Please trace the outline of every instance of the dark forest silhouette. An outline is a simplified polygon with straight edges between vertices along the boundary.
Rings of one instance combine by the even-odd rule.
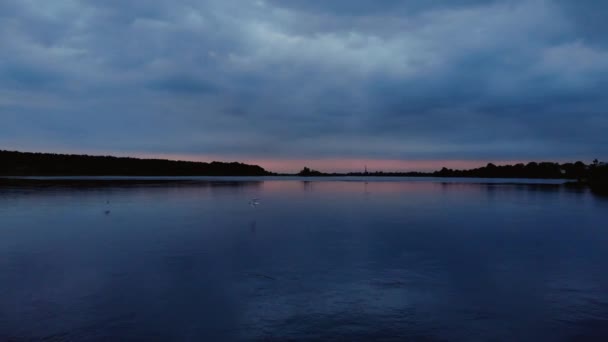
[[[590,185],[593,191],[606,195],[608,195],[608,163],[599,163],[596,159],[590,167],[588,177],[585,181]]]
[[[230,163],[220,162],[207,163],[203,162],[175,161],[155,159],[144,159],[104,156],[74,155],[42,153],[35,153],[0,151],[0,175],[9,176],[262,176],[272,174],[259,166],[234,162]]]
[[[446,168],[433,172],[385,172],[381,171],[373,172],[329,173],[325,173],[310,169],[306,167],[298,173],[298,176],[315,176],[320,177],[343,176],[372,177],[429,177],[464,178],[492,178],[547,179],[566,179],[576,181],[576,185],[588,185],[595,191],[599,193],[608,193],[608,164],[599,162],[596,158],[592,163],[588,165],[580,161],[573,163],[531,162],[525,164],[521,163],[513,165],[504,165],[498,166],[494,164],[490,163],[483,167],[466,170],[455,170]]]
[[[304,177],[315,176],[323,176],[328,175],[319,171],[311,169],[307,167],[305,167],[296,175]]]
[[[491,178],[518,178],[541,179],[555,179],[588,180],[594,178],[602,177],[604,170],[608,169],[608,165],[595,160],[593,163],[588,165],[580,161],[573,163],[531,162],[525,164],[521,163],[513,165],[497,165],[489,163],[485,166],[477,168],[465,170],[457,170],[446,168],[432,172],[387,172],[381,171],[369,172],[331,173],[325,173],[310,169],[306,167],[296,175],[303,176],[347,176],[370,177],[444,177]]]
[[[413,176],[436,177],[462,177],[485,178],[520,178],[543,179],[582,179],[587,177],[589,172],[589,166],[579,161],[575,163],[567,163],[563,164],[548,162],[532,162],[525,164],[521,163],[513,165],[504,165],[500,166],[490,163],[483,167],[465,170],[457,170],[446,168],[445,167],[438,171],[425,173],[423,172],[392,172],[352,173],[348,175],[389,176]]]

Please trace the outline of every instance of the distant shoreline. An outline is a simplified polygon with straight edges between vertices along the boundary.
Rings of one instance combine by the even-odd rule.
[[[63,182],[80,184],[106,182],[111,180],[91,179],[77,179],[73,177],[136,177],[140,179],[116,179],[111,181],[115,183],[129,184],[164,183],[185,183],[188,179],[159,179],[165,177],[251,177],[270,176],[279,178],[296,176],[305,178],[316,177],[370,177],[387,178],[391,177],[432,178],[522,179],[539,180],[567,180],[571,186],[588,186],[603,193],[608,187],[608,165],[595,160],[592,164],[586,164],[580,161],[573,163],[534,162],[511,165],[495,165],[489,162],[486,166],[467,170],[454,170],[446,168],[433,172],[381,172],[326,173],[304,167],[298,174],[274,173],[266,170],[260,166],[241,163],[176,161],[159,159],[143,159],[123,157],[78,155],[5,151],[0,150],[0,177],[4,177],[0,184],[24,182],[31,183],[60,184],[62,179],[28,179],[22,177],[64,177]]]
[[[76,185],[99,184],[186,184],[191,184],[215,182],[252,182],[275,181],[315,181],[374,182],[407,181],[418,182],[459,183],[498,184],[517,184],[574,185],[581,184],[566,179],[492,178],[460,177],[446,177],[434,176],[424,177],[420,176],[416,177],[403,176],[383,177],[368,176],[364,177],[358,176],[337,175],[305,177],[301,176],[285,175],[259,176],[0,176],[0,185],[30,185],[43,184],[53,185],[72,184]]]
[[[39,153],[11,151],[0,151],[0,176],[261,176],[274,174],[257,165],[252,165],[236,162],[205,162],[177,161],[158,159],[144,159],[124,157],[63,154]]]

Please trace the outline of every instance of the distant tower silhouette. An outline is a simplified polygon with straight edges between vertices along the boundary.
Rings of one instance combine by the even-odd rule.
[[[367,167],[365,164],[365,169],[364,174],[367,175],[368,173]]]

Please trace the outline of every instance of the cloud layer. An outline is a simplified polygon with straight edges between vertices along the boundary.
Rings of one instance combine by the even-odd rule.
[[[153,0],[145,1],[97,0],[5,0],[0,7],[0,147],[17,149],[103,151],[111,153],[216,156],[228,159],[250,159],[463,160],[587,159],[608,157],[608,96],[608,25],[602,16],[608,9],[604,1],[528,0],[389,1],[359,0],[314,1],[296,0],[236,1]]]

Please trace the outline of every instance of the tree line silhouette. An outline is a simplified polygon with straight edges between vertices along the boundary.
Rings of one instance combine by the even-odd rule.
[[[296,175],[304,177],[317,176],[324,176],[328,175],[316,170],[311,169],[307,167],[305,167]]]
[[[485,178],[517,178],[540,179],[565,179],[574,180],[580,185],[589,185],[594,191],[608,193],[608,164],[600,162],[596,159],[590,164],[586,164],[580,161],[572,163],[534,162],[530,162],[526,164],[520,163],[512,165],[497,165],[490,163],[483,167],[465,170],[457,170],[446,168],[433,172],[382,172],[384,171],[370,172],[332,173],[325,173],[310,169],[306,167],[297,175],[302,176],[355,176],[364,177],[368,176],[377,177],[422,177]]]
[[[530,178],[534,179],[538,178],[549,179],[583,179],[588,171],[586,165],[579,161],[575,163],[569,163],[563,164],[547,162],[532,162],[525,164],[521,163],[513,165],[508,165],[498,166],[490,163],[483,167],[467,170],[453,170],[444,168],[434,173],[434,175],[445,177],[468,177],[491,178]]]
[[[156,159],[143,159],[122,157],[102,156],[76,155],[6,151],[0,151],[0,175],[9,176],[263,176],[273,174],[256,165],[251,165],[235,162],[228,163],[215,161],[210,163],[202,162],[176,161]]]
[[[235,162],[204,162],[176,161],[157,159],[143,159],[124,157],[79,155],[21,152],[0,150],[0,176],[258,176],[277,175],[258,166]],[[608,164],[599,162],[596,158],[590,165],[579,161],[572,163],[532,162],[525,164],[521,163],[512,165],[497,165],[490,163],[483,167],[466,170],[455,170],[446,168],[433,172],[381,172],[325,173],[306,167],[296,175],[304,177],[317,176],[365,176],[388,177],[452,177],[562,179],[576,180],[578,184],[590,185],[594,191],[608,193]]]
[[[498,166],[494,164],[490,163],[483,167],[465,170],[456,170],[443,167],[440,171],[429,172],[386,172],[382,171],[370,172],[330,173],[325,173],[310,169],[306,167],[297,174],[300,176],[363,176],[386,177],[460,177],[483,178],[521,178],[544,179],[586,179],[590,177],[592,171],[602,169],[606,164],[600,163],[596,160],[593,164],[587,165],[580,161],[573,163],[566,163],[562,164],[549,162],[532,162],[525,164],[521,163],[513,165],[504,165]]]

